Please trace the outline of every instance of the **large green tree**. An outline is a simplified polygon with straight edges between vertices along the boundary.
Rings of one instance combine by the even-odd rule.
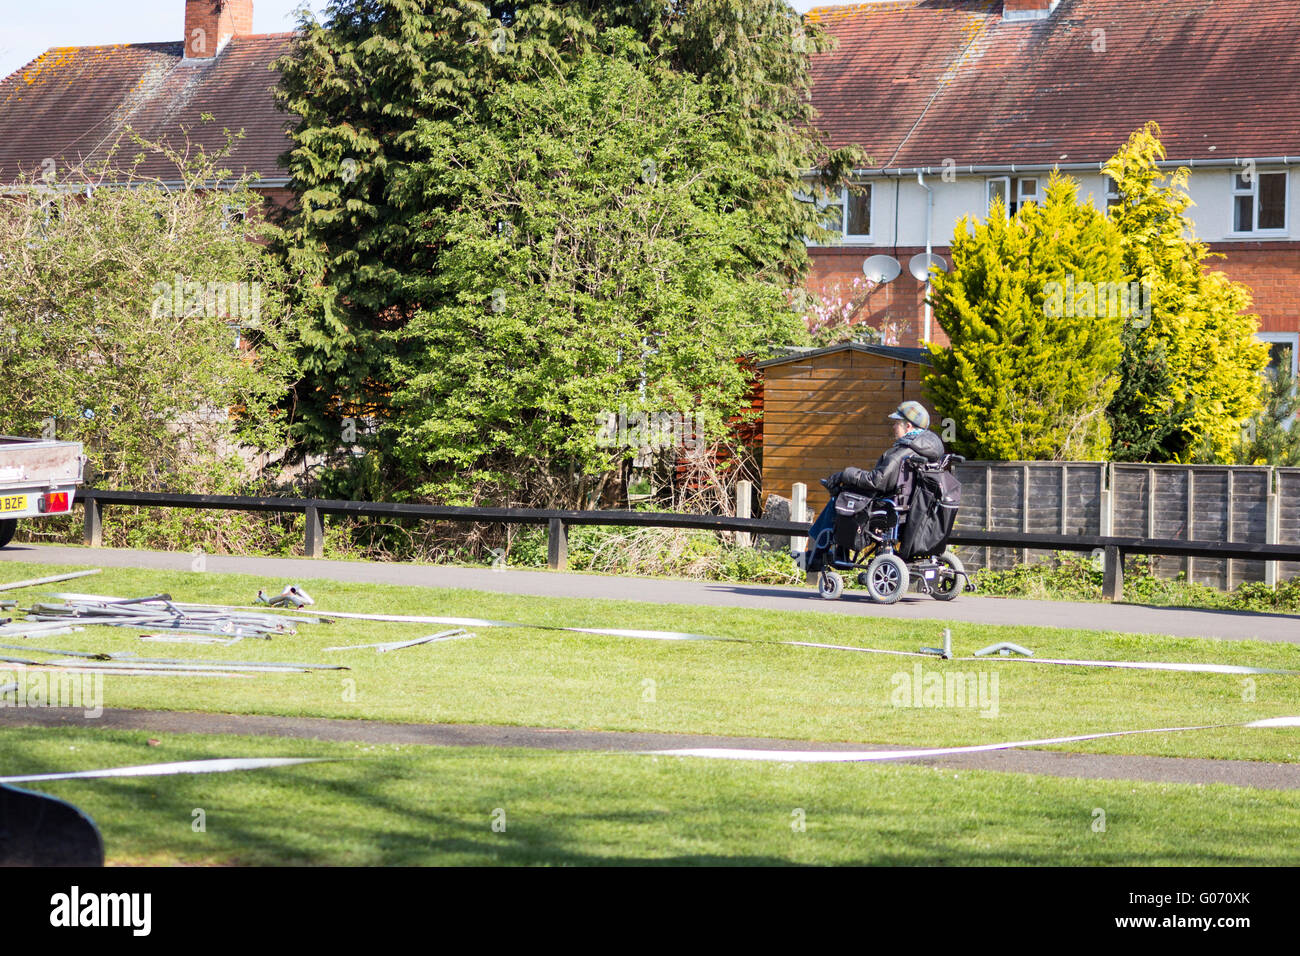
[[[1256,339],[1257,318],[1247,312],[1252,302],[1248,288],[1207,267],[1213,253],[1193,235],[1185,167],[1166,177],[1157,164],[1166,157],[1157,123],[1136,131],[1106,167],[1122,199],[1109,213],[1119,232],[1124,268],[1150,295],[1149,321],[1126,328],[1121,384],[1109,409],[1114,434],[1113,456],[1118,460],[1189,461],[1194,455],[1212,461],[1228,461],[1241,427],[1260,407],[1260,372],[1267,362],[1268,346]]]
[[[1111,443],[1105,411],[1117,383],[1121,325],[1132,304],[1114,226],[1088,202],[1078,201],[1077,185],[1067,177],[1052,175],[1042,204],[1029,204],[1009,219],[997,203],[985,222],[962,218],[951,246],[952,270],[932,276],[934,315],[950,340],[950,347],[931,346],[933,367],[925,382],[928,396],[940,414],[956,423],[954,449],[970,457],[1012,460],[1103,458]]]
[[[588,51],[555,83],[505,85],[485,101],[495,121],[488,126],[471,117],[433,123],[419,134],[441,147],[394,178],[397,201],[434,210],[420,229],[428,242],[446,242],[437,270],[424,279],[416,295],[428,304],[389,337],[397,357],[393,415],[379,434],[411,473],[428,476],[415,493],[458,497],[509,496],[514,500],[581,507],[600,497],[630,448],[610,441],[608,414],[676,411],[709,434],[719,434],[746,391],[746,375],[734,359],[781,342],[798,341],[805,329],[776,284],[753,277],[746,249],[773,228],[760,214],[727,198],[738,187],[752,186],[762,173],[733,159],[724,119],[715,113],[704,83],[655,63],[626,30],[605,34],[612,49]]]
[[[391,491],[469,490],[463,476],[475,467],[461,448],[438,454],[426,443],[445,439],[409,416],[429,411],[404,385],[417,373],[411,362],[458,364],[448,338],[433,334],[424,347],[410,331],[460,309],[489,307],[495,262],[482,261],[476,281],[467,285],[466,258],[482,239],[468,223],[490,212],[485,197],[514,195],[514,215],[500,208],[500,236],[531,252],[547,238],[527,231],[548,217],[520,216],[523,200],[572,204],[626,196],[629,171],[636,171],[636,194],[692,188],[691,202],[673,200],[663,207],[657,234],[672,242],[689,226],[700,236],[672,280],[677,311],[705,327],[740,310],[717,308],[720,287],[735,279],[735,302],[759,302],[749,324],[764,325],[771,289],[797,286],[809,268],[804,237],[821,233],[816,204],[808,201],[804,172],[818,166],[839,177],[856,153],[824,149],[810,130],[808,57],[830,43],[780,0],[691,0],[608,3],[531,0],[491,5],[465,0],[334,0],[320,23],[306,18],[297,50],[282,62],[281,104],[299,117],[287,161],[300,201],[287,229],[283,253],[318,280],[303,296],[308,316],[295,414],[300,450],[326,452],[338,448],[342,419],[366,414],[386,423],[385,439],[375,433],[363,466]],[[551,244],[555,267],[545,277],[508,255],[499,281],[511,301],[571,301],[578,330],[607,345],[618,335],[625,375],[649,381],[658,375],[646,329],[626,317],[646,310],[618,290],[643,287],[644,264],[609,246],[627,233],[589,234],[581,245]],[[591,68],[590,55],[631,64],[645,82],[633,87],[643,122],[665,122],[673,134],[635,136],[615,163],[616,143],[591,142],[602,175],[546,165],[561,161],[557,143],[532,142],[532,164],[498,162],[502,136],[525,143],[516,108],[540,101],[563,111],[565,124],[580,115],[628,133],[616,98],[593,90],[590,105],[565,101],[565,86]],[[544,431],[546,465],[586,473],[594,463],[577,459],[576,431],[592,425],[576,418]],[[539,389],[582,390],[564,360],[535,366]],[[535,433],[524,420],[496,427],[497,451],[508,457],[519,452],[513,436]],[[475,343],[489,369],[514,360],[506,345],[490,336]],[[604,276],[598,289],[584,286],[593,254],[625,274]],[[707,343],[708,362],[693,378],[728,377],[715,349]],[[548,197],[545,177],[567,178],[569,191]],[[735,355],[755,337],[742,325],[734,333]],[[400,455],[386,454],[394,430],[402,435]],[[484,159],[482,169],[469,166],[462,145]],[[618,398],[605,383],[592,383],[603,401]],[[671,86],[685,98],[675,105],[660,94]],[[673,142],[672,135],[705,136],[699,144]],[[619,29],[632,31],[614,47],[610,38]],[[717,271],[707,283],[698,264]],[[664,391],[686,400],[678,385]],[[624,301],[627,315],[609,307]]]
[[[0,207],[0,384],[0,432],[83,442],[98,486],[147,491],[229,492],[244,487],[255,450],[281,446],[285,433],[275,409],[291,379],[289,322],[282,293],[286,282],[276,259],[266,251],[260,196],[220,167],[221,156],[189,156],[145,143],[145,149],[159,149],[177,165],[179,183],[145,179],[119,168],[73,171],[67,184],[48,182],[22,183],[10,188]],[[229,188],[211,190],[213,180],[226,182]]]

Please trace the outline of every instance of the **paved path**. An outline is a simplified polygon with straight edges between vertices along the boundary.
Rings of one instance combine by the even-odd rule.
[[[409,564],[206,555],[207,572],[246,574],[267,579],[268,584],[316,579],[444,588],[462,588],[499,593],[556,597],[622,599],[664,604],[725,606],[808,611],[909,620],[937,620],[999,625],[1042,626],[1227,639],[1249,639],[1300,644],[1300,616],[1243,612],[1086,603],[985,598],[967,594],[947,603],[912,594],[890,607],[878,606],[853,591],[836,602],[822,601],[811,587],[805,588],[516,570],[495,573],[487,569]],[[0,551],[0,561],[191,571],[191,554],[13,544]]]
[[[457,747],[506,747],[556,751],[634,752],[705,747],[781,750],[823,750],[902,749],[870,743],[833,743],[775,739],[655,733],[565,730],[550,728],[438,724],[394,724],[352,719],[296,718],[256,715],[230,715],[106,709],[100,717],[90,719],[79,709],[0,708],[0,728],[25,726],[86,728],[171,733],[253,735],[295,739]],[[1040,750],[1008,750],[901,761],[949,768],[1035,774],[1070,778],[1132,780],[1187,784],[1220,783],[1260,789],[1300,790],[1300,764],[1281,764],[1247,761],[1072,753]]]

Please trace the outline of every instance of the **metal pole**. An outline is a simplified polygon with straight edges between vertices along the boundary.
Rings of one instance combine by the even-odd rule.
[[[926,251],[927,273],[924,291],[925,300],[924,309],[924,325],[922,343],[929,343],[931,336],[931,319],[932,315],[929,297],[930,282],[928,268],[932,253],[932,240],[931,235],[933,212],[933,190],[924,182],[924,174],[918,170],[917,176],[919,185],[927,191],[926,234]]]

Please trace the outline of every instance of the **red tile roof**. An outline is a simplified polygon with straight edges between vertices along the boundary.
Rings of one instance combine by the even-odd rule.
[[[276,111],[271,91],[279,78],[269,65],[290,48],[293,33],[242,36],[232,39],[216,59],[184,61],[181,42],[53,49],[0,82],[0,182],[14,182],[21,173],[40,176],[45,158],[55,159],[58,177],[79,164],[104,159],[115,144],[120,146],[114,165],[126,166],[139,151],[126,132],[128,126],[149,140],[183,144],[180,127],[188,128],[190,141],[212,152],[225,144],[225,130],[245,132],[224,164],[235,173],[256,172],[269,179],[285,178],[276,158],[289,146],[284,130],[289,117]],[[176,169],[162,157],[151,153],[138,170],[143,175],[176,180]],[[201,121],[202,114],[212,114],[211,122]]]
[[[878,167],[943,166],[1075,163],[1104,161],[1136,129],[1152,118],[1161,123],[1171,160],[1300,155],[1300,0],[1063,0],[1049,19],[1004,24],[1001,0],[879,0],[854,6],[820,8],[807,15],[840,39],[838,50],[814,58],[813,100],[832,145],[860,144]],[[224,142],[224,129],[246,132],[228,162],[235,172],[254,171],[273,181],[286,176],[276,159],[287,148],[286,117],[276,111],[270,91],[277,79],[269,64],[290,49],[293,33],[236,37],[215,60],[184,61],[180,42],[53,49],[0,83],[0,183],[40,171],[46,157],[55,159],[60,172],[80,161],[102,159],[113,144],[121,142],[120,163],[137,153],[123,133],[128,125],[149,139],[176,138],[178,125],[189,127],[191,140],[213,150]],[[146,175],[175,178],[165,161],[153,156],[140,169]],[[1093,50],[1104,35],[1105,52]]]
[[[818,124],[835,146],[857,143],[868,151],[876,167],[941,166],[946,158],[966,165],[1082,163],[1106,160],[1133,130],[1154,119],[1161,124],[1170,160],[1300,156],[1300,0],[1063,0],[1050,18],[1029,22],[1002,22],[1000,0],[908,0],[816,9],[807,15],[841,40],[837,50],[814,59],[813,103],[821,112]]]

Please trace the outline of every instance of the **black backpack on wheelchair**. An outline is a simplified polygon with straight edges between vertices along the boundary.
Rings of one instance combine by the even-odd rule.
[[[906,562],[943,554],[953,529],[961,501],[961,483],[945,466],[945,462],[918,464],[904,469],[912,472],[911,490],[908,508],[908,517],[900,536],[897,553]]]

